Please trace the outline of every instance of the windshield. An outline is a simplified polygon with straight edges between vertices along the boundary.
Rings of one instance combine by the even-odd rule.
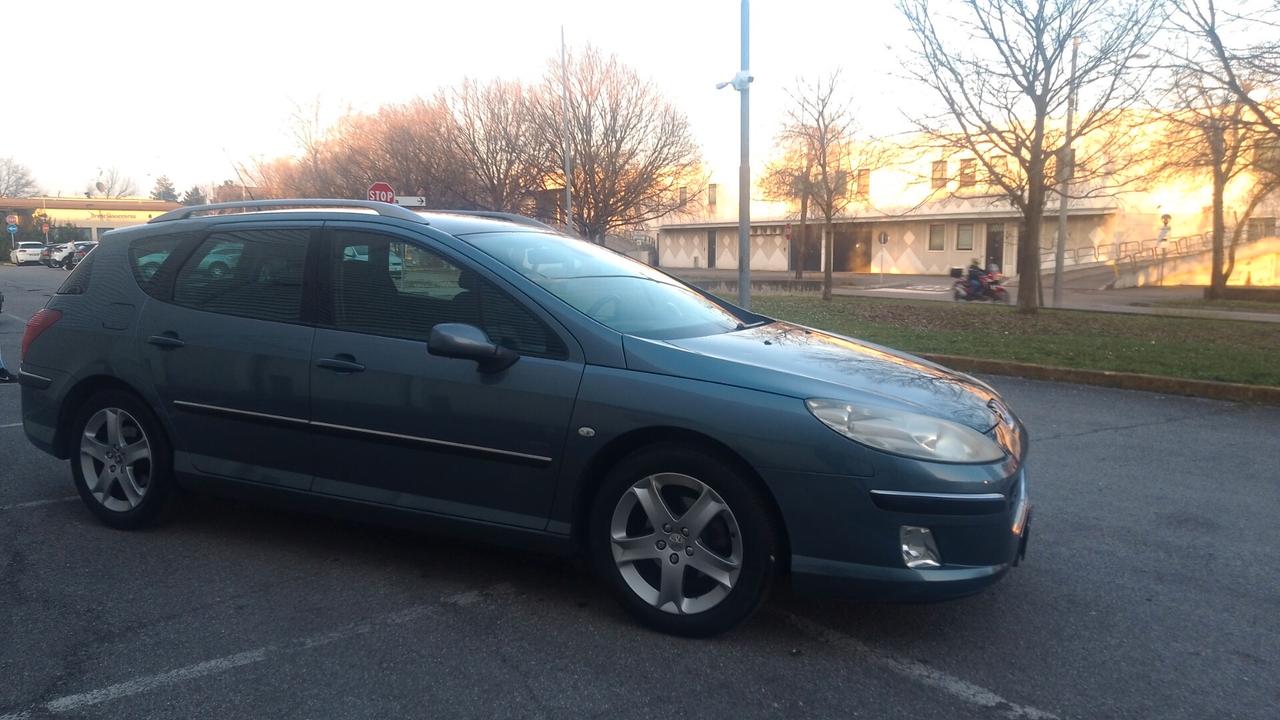
[[[644,264],[595,245],[562,236],[533,232],[503,232],[465,235],[465,240],[531,280],[584,314],[618,332],[653,339],[670,339],[723,333],[740,328],[743,321],[724,308]]]

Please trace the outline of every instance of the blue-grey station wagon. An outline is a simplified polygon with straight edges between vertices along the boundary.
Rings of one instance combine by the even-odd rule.
[[[107,235],[26,326],[20,370],[24,430],[32,443],[69,464],[78,493],[97,518],[116,529],[144,527],[184,490],[244,497],[550,552],[581,553],[628,612],[659,631],[696,636],[723,632],[747,618],[782,578],[797,588],[913,602],[971,594],[999,579],[1024,553],[1030,512],[1024,464],[1028,445],[1024,427],[994,390],[977,379],[887,348],[751,313],[627,257],[512,215],[427,212],[363,201],[290,200],[189,207]]]

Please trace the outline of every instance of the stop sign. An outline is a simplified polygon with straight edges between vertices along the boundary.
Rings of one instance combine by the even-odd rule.
[[[367,200],[395,204],[395,191],[387,182],[375,182],[368,188]]]

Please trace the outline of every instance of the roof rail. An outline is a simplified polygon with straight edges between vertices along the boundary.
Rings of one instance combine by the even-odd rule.
[[[438,209],[436,210],[425,210],[421,212],[429,212],[490,218],[509,221],[514,223],[560,233],[560,229],[532,218],[514,213],[495,211],[475,210]]]
[[[429,224],[426,218],[401,206],[376,201],[343,199],[272,199],[217,203],[185,207],[165,213],[149,220],[148,224],[188,219],[194,215],[223,210],[240,209],[248,211],[278,208],[357,208],[371,210],[382,216],[396,218],[425,224]]]

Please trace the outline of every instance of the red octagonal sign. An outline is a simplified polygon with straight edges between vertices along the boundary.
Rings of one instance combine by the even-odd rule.
[[[392,187],[386,182],[376,182],[371,185],[368,190],[368,200],[395,204],[395,193]]]

